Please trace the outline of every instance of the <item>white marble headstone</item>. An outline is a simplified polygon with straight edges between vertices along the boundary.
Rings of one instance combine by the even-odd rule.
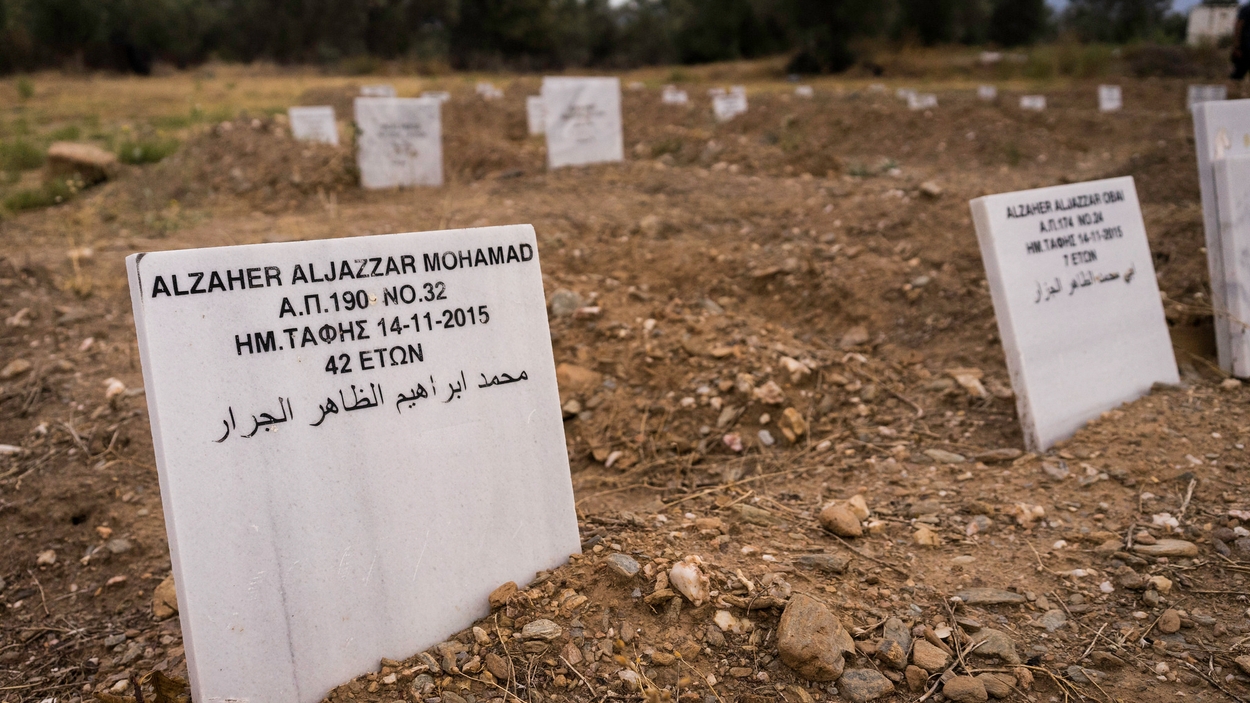
[[[914,93],[908,97],[908,108],[915,111],[932,109],[938,106],[937,96],[935,94],[919,93]]]
[[[997,99],[997,90],[996,86],[990,85],[980,85],[978,88],[978,98],[984,101],[993,101]]]
[[[507,580],[523,584],[579,551],[579,539],[534,231],[529,225],[133,254],[127,265],[193,700],[316,703],[334,686],[377,667],[380,657],[402,659],[442,641],[489,611],[487,594]]]
[[[1121,110],[1123,104],[1121,87],[1117,85],[1100,85],[1098,89],[1099,110],[1102,112],[1111,112]]]
[[[546,118],[546,136],[549,168],[565,166],[624,161],[620,81],[615,78],[544,77],[541,91]]]
[[[1225,369],[1238,378],[1250,378],[1250,153],[1243,152],[1218,158],[1212,163],[1217,200],[1222,264],[1224,268],[1224,305],[1228,339],[1228,363]]]
[[[714,116],[717,120],[722,122],[731,120],[737,116],[748,112],[748,103],[745,93],[730,92],[725,94],[717,95],[712,98]]]
[[[288,107],[288,114],[292,135],[296,140],[318,142],[338,146],[339,142],[334,110],[332,106]]]
[[[970,204],[1026,444],[1031,451],[1045,450],[1103,412],[1146,393],[1155,382],[1178,383],[1177,369],[1133,178],[1125,177],[981,197]]]
[[[435,99],[442,103],[446,103],[450,100],[451,96],[448,91],[422,91],[421,97],[426,98]]]
[[[803,98],[810,98],[814,97],[814,90],[812,86],[808,85],[801,85],[795,87],[795,96]]]
[[[503,91],[489,82],[478,82],[475,88],[476,93],[484,99],[491,100],[500,99],[504,97]]]
[[[689,101],[687,91],[678,89],[674,86],[665,86],[661,94],[661,103],[668,105],[687,105]]]
[[[417,185],[438,186],[443,184],[443,170],[441,128],[441,102],[431,98],[356,98],[354,107],[358,136],[358,159],[362,184],[366,188],[385,188]]]
[[[1202,102],[1195,105],[1193,111],[1196,155],[1202,203],[1205,240],[1214,314],[1214,324],[1219,366],[1227,371],[1231,369],[1230,327],[1226,298],[1228,283],[1225,279],[1226,265],[1223,258],[1224,247],[1221,242],[1218,196],[1214,179],[1213,162],[1219,159],[1250,153],[1250,100]]]
[[[528,132],[531,136],[541,135],[545,134],[545,114],[542,96],[527,96],[526,103],[527,122]]]
[[[396,97],[397,93],[394,87],[388,84],[375,84],[362,86],[360,95],[363,97],[377,97],[379,98]]]
[[[1187,106],[1192,112],[1196,105],[1207,102],[1224,101],[1227,99],[1227,86],[1220,84],[1214,85],[1192,85],[1188,86],[1187,98]]]
[[[911,88],[898,88],[896,91],[896,97],[904,101],[910,101],[912,97],[916,95],[917,91]]]
[[[1020,97],[1019,105],[1022,110],[1041,111],[1046,110],[1046,97],[1043,95],[1028,95]]]

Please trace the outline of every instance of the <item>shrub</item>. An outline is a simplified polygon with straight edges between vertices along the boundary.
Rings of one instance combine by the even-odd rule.
[[[45,155],[42,149],[28,141],[20,138],[9,142],[0,142],[0,170],[11,171],[21,171],[30,170],[40,167],[44,163]]]
[[[178,140],[171,138],[149,137],[141,137],[134,139],[129,139],[120,143],[116,149],[119,160],[128,164],[144,164],[158,162],[175,152],[179,145]]]

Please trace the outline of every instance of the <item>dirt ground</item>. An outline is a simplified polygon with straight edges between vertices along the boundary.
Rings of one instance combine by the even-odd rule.
[[[996,103],[978,101],[974,82],[818,80],[811,100],[748,66],[686,76],[690,108],[660,105],[663,71],[625,76],[624,112],[626,163],[547,172],[542,140],[525,136],[524,96],[537,91],[537,77],[495,77],[506,98],[488,103],[473,95],[474,76],[392,79],[402,96],[443,88],[447,187],[379,192],[358,189],[351,148],[311,147],[290,140],[281,112],[290,103],[346,105],[361,81],[299,73],[218,67],[146,80],[36,76],[34,97],[19,99],[14,80],[0,82],[0,137],[44,138],[72,124],[103,144],[125,135],[176,136],[182,147],[155,165],[125,166],[117,177],[54,207],[4,216],[0,228],[0,562],[0,701],[137,700],[173,700],[186,670],[178,622],[164,593],[170,565],[123,262],[129,252],[513,223],[535,225],[548,295],[578,312],[551,317],[584,554],[501,597],[491,616],[430,652],[388,662],[328,694],[330,701],[821,701],[860,700],[877,684],[883,700],[985,700],[986,692],[1019,701],[1213,701],[1250,699],[1250,638],[1250,502],[1245,411],[1250,391],[1215,368],[1196,168],[1183,81],[1123,79],[1125,110],[1098,114],[1095,83],[1049,83],[1046,112],[1021,112],[1017,97],[1040,87],[1003,83]],[[1135,176],[1183,381],[1109,413],[1042,457],[1025,453],[967,202],[984,194],[1122,175]],[[797,673],[777,641],[786,604],[831,612],[851,636],[841,680]],[[713,121],[706,89],[740,80],[749,85],[750,112],[724,125]],[[838,537],[819,518],[831,501],[850,510],[862,535]],[[893,94],[901,86],[936,91],[939,108],[915,113]],[[985,393],[969,392],[949,370],[976,369]],[[1166,539],[1185,540],[1177,554],[1152,554]],[[695,599],[677,587],[694,569]]]

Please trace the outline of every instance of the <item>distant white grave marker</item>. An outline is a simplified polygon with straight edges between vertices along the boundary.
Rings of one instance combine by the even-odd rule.
[[[1218,85],[1192,85],[1188,86],[1187,99],[1187,105],[1190,111],[1193,111],[1195,106],[1200,103],[1224,101],[1227,99],[1227,86],[1220,84]]]
[[[689,101],[687,92],[670,85],[663,88],[661,95],[661,103],[668,105],[687,105]]]
[[[542,96],[527,96],[526,103],[527,121],[528,133],[532,136],[536,136],[545,134],[545,114]]]
[[[441,103],[445,103],[449,101],[451,97],[450,93],[447,91],[424,91],[420,94],[422,98],[426,98],[438,100]]]
[[[1020,97],[1019,105],[1021,110],[1040,111],[1045,110],[1047,106],[1046,97],[1043,95],[1028,95]]]
[[[979,85],[977,93],[979,99],[985,101],[993,101],[997,99],[998,92],[996,86],[990,85]]]
[[[624,160],[620,81],[616,78],[544,77],[541,91],[546,118],[548,163],[550,168],[606,162],[618,162]]]
[[[991,51],[984,51],[979,55],[980,62],[984,65],[991,65],[999,63],[1003,59],[1003,55],[1001,52]]]
[[[1223,273],[1224,308],[1226,312],[1228,343],[1228,362],[1225,370],[1240,378],[1250,378],[1250,153],[1228,154],[1214,161],[1213,168],[1218,207],[1221,253]]]
[[[357,98],[354,105],[355,119],[358,129],[358,162],[364,188],[385,188],[416,185],[437,186],[443,184],[443,169],[441,131],[441,102],[430,98]]]
[[[1236,334],[1235,323],[1229,319],[1227,296],[1231,286],[1225,274],[1234,263],[1224,262],[1224,248],[1220,226],[1220,210],[1213,166],[1216,161],[1229,157],[1250,154],[1250,100],[1221,101],[1196,103],[1193,107],[1195,143],[1212,300],[1215,333],[1219,366],[1229,372],[1232,368],[1231,338]]]
[[[812,86],[808,85],[801,85],[795,87],[795,94],[797,97],[808,98],[814,97],[814,91]]]
[[[1123,104],[1121,87],[1117,85],[1100,85],[1098,89],[1099,110],[1102,112],[1109,112],[1118,111],[1122,109]]]
[[[915,111],[933,109],[938,106],[938,101],[937,96],[933,94],[913,93],[908,99],[908,105],[909,109]]]
[[[288,116],[290,123],[292,135],[297,140],[323,143],[338,146],[339,142],[334,110],[332,106],[288,107]]]
[[[391,98],[396,97],[396,91],[393,86],[386,84],[363,85],[360,93],[361,97],[366,97]]]
[[[748,111],[748,103],[745,93],[730,92],[730,93],[713,96],[713,112],[716,119],[722,122],[728,121]]]
[[[191,688],[194,700],[316,703],[335,685],[375,668],[380,657],[402,659],[441,641],[488,613],[487,595],[505,581],[525,583],[580,549],[534,230],[519,226],[133,254],[127,265]]]
[[[908,88],[898,88],[896,91],[896,97],[904,101],[910,101],[917,93],[916,89]]]
[[[491,100],[500,99],[504,97],[503,91],[499,89],[489,82],[478,82],[475,88],[476,93],[484,99]]]
[[[714,87],[716,88],[711,88],[707,91],[709,96],[714,98],[718,96],[722,96],[727,94],[727,92],[724,88]]]
[[[1045,450],[1106,410],[1147,393],[1154,382],[1178,383],[1178,375],[1134,183],[1129,177],[987,196],[970,203],[1027,447],[1032,451]]]
[[[640,91],[645,89],[645,83],[638,81],[633,81],[628,84],[628,89],[632,91]]]

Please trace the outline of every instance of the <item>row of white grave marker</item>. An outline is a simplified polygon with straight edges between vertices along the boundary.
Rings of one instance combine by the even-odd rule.
[[[580,548],[535,232],[529,224],[475,229],[137,254],[126,259],[193,698],[197,700],[318,701],[333,686],[374,666],[381,657],[401,659],[433,645],[487,613],[488,592],[507,580],[525,583]],[[981,197],[970,204],[1026,445],[1043,451],[1101,413],[1178,377],[1134,182],[1126,177]],[[1195,119],[1213,283],[1218,320],[1240,320],[1250,309],[1246,275],[1228,263],[1250,258],[1250,104],[1199,103]],[[540,103],[548,141],[559,142],[552,165],[620,157],[619,81],[545,79]],[[379,179],[407,167],[386,162],[439,131],[438,99],[363,98],[355,106],[369,154],[382,153]],[[1234,341],[1225,328],[1221,364],[1230,347],[1249,344],[1242,324]],[[300,127],[325,139],[323,111],[302,114],[322,127]],[[188,288],[191,277],[210,281],[201,295]],[[602,140],[597,124],[615,126],[616,138]]]

